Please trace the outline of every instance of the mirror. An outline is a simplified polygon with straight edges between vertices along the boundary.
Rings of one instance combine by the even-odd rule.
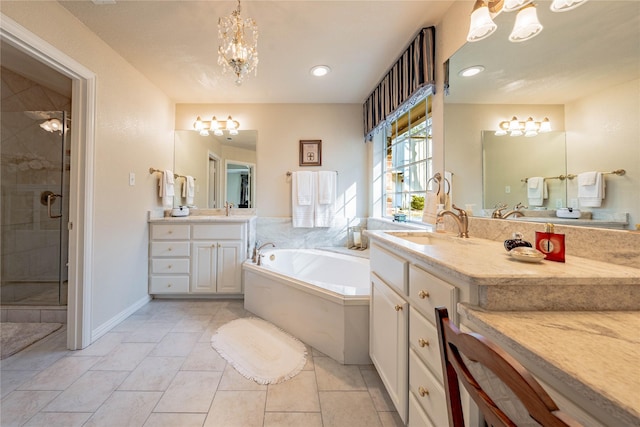
[[[564,150],[565,175],[592,171],[610,172],[619,169],[627,170],[624,176],[606,175],[606,196],[600,208],[588,208],[596,219],[603,215],[629,214],[631,226],[640,221],[638,190],[640,183],[638,108],[640,65],[640,3],[624,1],[590,1],[573,10],[561,13],[550,12],[550,0],[536,1],[539,20],[545,28],[538,36],[521,43],[510,43],[508,37],[514,24],[516,13],[501,13],[493,19],[499,29],[485,40],[465,44],[449,59],[449,94],[444,97],[445,142],[444,147],[445,170],[453,173],[452,195],[458,205],[475,204],[474,215],[490,213],[497,201],[508,202],[510,207],[520,201],[526,205],[526,189],[519,180],[529,176],[557,176],[556,168],[560,169]],[[519,137],[501,136],[495,142],[502,142],[503,152],[500,158],[488,159],[483,151],[484,144],[492,139],[488,134],[496,130],[499,123],[516,115],[522,122],[531,116],[537,122],[548,116],[554,131],[558,131],[557,152],[540,141],[540,136],[521,139],[529,146],[524,150],[507,154],[508,144]],[[578,207],[576,179],[564,181],[547,201],[546,207],[554,210],[561,202],[566,207]],[[532,166],[534,158],[544,159],[545,166],[512,176],[516,181],[509,184],[486,173]],[[475,64],[485,66],[485,71],[470,78],[458,76],[460,71]],[[559,161],[551,173],[551,162]]]
[[[189,175],[195,178],[195,191],[193,205],[199,208],[222,208],[227,200],[236,207],[250,207],[255,208],[255,179],[257,131],[253,130],[239,130],[238,135],[227,135],[217,136],[212,133],[207,136],[202,136],[191,130],[176,130],[174,141],[174,173],[178,175],[176,193],[174,200],[174,206],[186,205],[187,200],[182,195],[183,177]],[[242,169],[246,178],[246,185],[242,187]],[[239,193],[241,188],[246,190],[243,194]],[[230,192],[229,185],[233,186]]]

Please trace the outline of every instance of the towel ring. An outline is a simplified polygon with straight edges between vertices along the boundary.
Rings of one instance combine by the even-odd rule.
[[[426,186],[427,187],[429,186],[430,182],[435,180],[437,182],[438,186],[438,188],[436,194],[439,195],[441,187],[440,183],[441,183],[442,178],[439,172],[437,173],[427,181]]]

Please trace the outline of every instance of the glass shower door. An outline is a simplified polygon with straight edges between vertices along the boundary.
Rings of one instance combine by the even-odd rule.
[[[67,116],[66,112],[35,111],[9,113],[3,112],[3,130],[9,122],[13,132],[5,136],[3,131],[1,152],[2,196],[1,238],[2,248],[1,278],[2,304],[25,305],[66,305],[67,295],[68,232],[66,227],[68,222],[69,164],[70,155],[68,145]]]

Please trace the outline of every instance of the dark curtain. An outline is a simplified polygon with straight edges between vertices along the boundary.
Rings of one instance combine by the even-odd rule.
[[[435,57],[435,27],[428,27],[422,29],[396,62],[392,66],[388,72],[363,104],[364,133],[366,140],[370,140],[375,129],[384,123],[388,116],[399,108],[404,102],[408,100],[419,90],[427,86],[435,86],[435,73],[434,69]]]

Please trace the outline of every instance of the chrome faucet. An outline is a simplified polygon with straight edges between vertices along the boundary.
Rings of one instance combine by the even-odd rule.
[[[257,266],[261,265],[261,258],[263,255],[261,254],[261,250],[265,247],[269,245],[275,248],[275,244],[271,242],[267,242],[258,247],[254,252],[254,256],[253,261]]]
[[[233,208],[233,203],[225,202],[224,206],[225,208],[225,215],[228,216],[229,216],[230,212],[230,209]]]
[[[524,213],[519,210],[521,209],[525,209],[528,207],[524,206],[523,206],[521,202],[519,202],[513,209],[501,215],[501,219],[505,219],[512,215],[515,217],[523,217]]]
[[[465,238],[469,238],[468,229],[468,217],[466,211],[457,207],[453,203],[452,208],[458,211],[458,214],[457,214],[450,210],[443,210],[437,213],[437,218],[441,218],[445,215],[449,215],[453,217],[457,224],[459,230],[458,237]]]

